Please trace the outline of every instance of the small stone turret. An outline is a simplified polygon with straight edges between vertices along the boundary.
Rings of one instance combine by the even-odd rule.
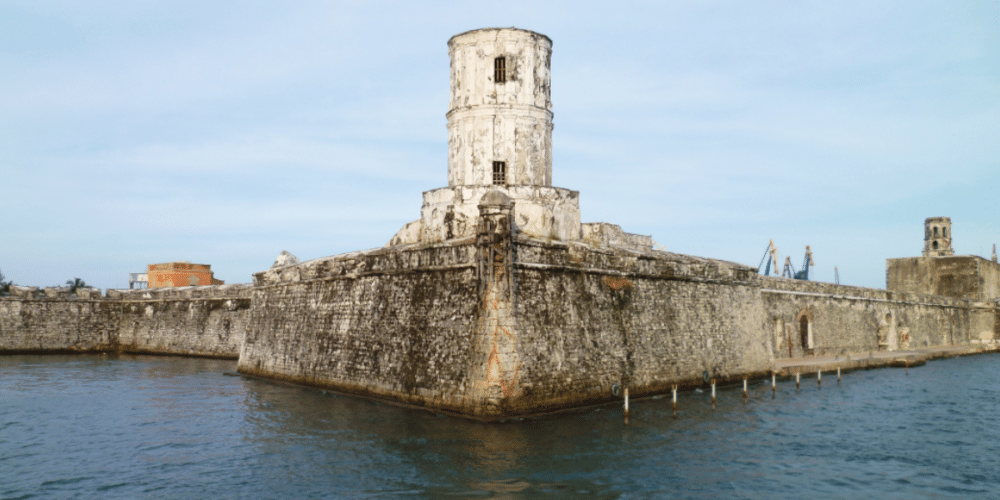
[[[925,220],[925,243],[923,252],[923,256],[947,256],[954,255],[951,243],[952,239],[951,226],[951,221],[949,217],[932,217]]]

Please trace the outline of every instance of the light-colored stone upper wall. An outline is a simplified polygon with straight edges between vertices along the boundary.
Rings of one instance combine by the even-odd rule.
[[[449,114],[448,131],[449,137],[448,186],[483,185],[493,185],[493,161],[502,161],[506,163],[505,185],[520,185],[551,186],[552,180],[551,129],[551,114],[531,107],[481,106]]]
[[[476,222],[479,215],[479,202],[486,193],[495,190],[503,193],[514,201],[514,224],[517,232],[539,239],[578,240],[581,234],[579,200],[579,192],[558,188],[535,186],[465,186],[444,188],[425,192],[421,215],[420,242],[432,243],[473,236],[476,230]]]
[[[977,265],[979,268],[979,275],[983,281],[983,285],[981,299],[988,301],[996,301],[1000,300],[1000,266],[997,262],[989,261],[985,259],[977,259]]]
[[[542,34],[511,28],[495,29],[491,28],[472,31],[457,35],[448,42],[451,65],[451,100],[448,114],[449,146],[448,173],[449,186],[493,184],[493,161],[506,162],[506,185],[550,186],[552,174],[551,138],[552,122],[549,75],[552,42]],[[495,80],[495,60],[501,57],[505,60],[505,82]]]
[[[651,236],[628,233],[622,231],[620,226],[615,224],[601,223],[582,223],[581,228],[582,240],[587,243],[595,246],[608,247],[618,247],[627,248],[635,250],[647,250],[652,249],[653,240]]]
[[[967,255],[963,256],[932,256],[891,259],[887,259],[886,269],[887,290],[927,295],[936,295],[980,301],[995,301],[1000,298],[1000,265],[977,256]]]
[[[551,108],[550,91],[550,63],[552,43],[548,37],[532,31],[514,28],[484,28],[455,35],[448,42],[451,65],[451,98],[449,109],[454,111],[480,105],[527,105],[546,110]],[[506,83],[494,82],[494,59],[502,56],[506,57]]]
[[[1000,340],[1000,310],[991,303],[940,296],[910,293],[773,277],[761,277],[761,292],[766,328],[769,332],[771,346],[778,358],[798,357],[812,355],[858,354],[874,351],[892,351],[925,347],[993,343]]]

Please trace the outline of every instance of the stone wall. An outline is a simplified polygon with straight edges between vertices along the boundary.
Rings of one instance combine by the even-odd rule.
[[[0,299],[0,353],[78,351],[82,352],[114,350],[117,344],[118,330],[121,314],[121,304],[107,300],[78,300],[62,298],[31,298],[5,297]]]
[[[701,384],[705,374],[720,379],[769,373],[774,359],[765,332],[756,274],[747,266],[659,252],[600,249],[581,244],[548,243],[532,240],[505,241],[502,232],[481,234],[475,240],[401,249],[379,249],[321,259],[256,274],[251,322],[238,364],[241,373],[297,382],[487,419],[540,413],[618,399],[612,388],[629,386],[634,396],[668,391],[673,383]]]
[[[972,255],[944,256],[888,259],[886,276],[888,290],[912,293],[974,299],[984,301],[996,301],[1000,296],[1000,264]]]
[[[609,248],[623,248],[638,251],[648,250],[653,248],[653,241],[651,236],[633,234],[624,232],[619,225],[600,222],[598,223],[585,223],[581,224],[581,234],[583,242],[591,246]]]
[[[922,295],[783,278],[761,277],[761,289],[766,327],[770,333],[770,344],[777,358],[799,357],[809,355],[831,355],[917,348],[931,346],[962,345],[993,342],[1000,338],[1000,314],[993,304],[939,296]]]
[[[250,285],[225,285],[149,290],[109,290],[107,298],[38,298],[14,297],[0,298],[0,353],[35,352],[118,352],[187,355],[236,358],[245,333],[250,306]]]
[[[255,286],[250,324],[240,357],[239,372],[335,389],[344,392],[449,410],[462,413],[473,386],[469,367],[473,365],[477,315],[477,292],[472,239],[450,244],[394,251],[381,249],[347,254],[269,270],[254,275]]]
[[[759,276],[754,269],[740,264],[655,251],[642,245],[621,246],[538,240],[512,234],[516,215],[509,205],[485,206],[475,237],[441,244],[370,250],[279,267],[254,275],[254,284],[108,292],[105,298],[21,296],[0,299],[0,352],[130,352],[239,358],[239,372],[486,419],[536,414],[617,400],[625,387],[633,397],[669,392],[672,385],[702,385],[707,377],[723,381],[769,375],[777,357],[844,354],[995,342],[1000,338],[1000,310],[993,303]]]
[[[633,397],[668,392],[673,384],[703,385],[705,376],[722,380],[766,374],[773,368],[773,356],[763,326],[761,299],[755,270],[743,265],[662,252],[599,248],[573,243],[520,242],[516,248],[517,317],[516,332],[521,364],[511,405],[514,413],[533,413],[614,400],[613,386],[628,387]]]

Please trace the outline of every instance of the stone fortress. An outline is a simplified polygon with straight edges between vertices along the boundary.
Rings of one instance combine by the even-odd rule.
[[[0,352],[112,351],[233,357],[244,375],[293,382],[485,420],[537,414],[617,400],[625,388],[635,397],[669,392],[673,385],[703,385],[710,377],[721,381],[770,376],[780,359],[832,355],[856,355],[931,346],[975,346],[992,349],[1000,335],[1000,265],[975,256],[953,256],[948,218],[928,218],[923,257],[887,260],[887,290],[761,276],[751,266],[653,249],[652,237],[629,234],[609,223],[581,223],[578,192],[552,186],[550,63],[552,43],[545,35],[518,29],[480,29],[456,35],[448,43],[451,62],[448,186],[425,192],[419,220],[406,224],[384,247],[302,262],[284,252],[270,269],[253,275],[253,284],[114,291],[106,297],[58,298],[13,297],[0,299]]]

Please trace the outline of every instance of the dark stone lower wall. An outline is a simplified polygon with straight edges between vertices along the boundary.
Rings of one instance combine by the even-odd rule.
[[[626,387],[634,397],[668,392],[673,385],[701,385],[706,377],[724,381],[770,374],[777,358],[909,349],[930,346],[993,344],[1000,338],[1000,310],[995,305],[959,299],[757,276],[753,269],[739,264],[661,252],[511,238],[499,231],[452,243],[357,252],[256,273],[253,284],[112,292],[108,298],[0,298],[0,352],[127,352],[239,358],[239,372],[486,419],[535,414],[618,400]]]
[[[0,353],[21,352],[44,352],[77,351],[85,352],[115,350],[118,339],[118,327],[121,316],[121,304],[103,300],[42,299],[0,298]]]
[[[783,358],[813,355],[829,355],[912,349],[931,346],[970,345],[995,342],[1000,336],[999,310],[990,304],[947,297],[914,294],[805,281],[764,277],[761,282],[765,321],[776,357]]]
[[[474,386],[473,367],[477,342],[477,284],[473,262],[474,247],[468,243],[394,252],[381,250],[337,256],[256,274],[252,313],[238,368],[241,373],[307,384],[345,392],[466,414]]]
[[[0,353],[37,352],[114,352],[206,356],[236,359],[245,334],[250,308],[250,287],[246,285],[228,285],[224,286],[189,287],[178,289],[148,290],[110,293],[111,298],[93,299],[67,298],[0,298]]]
[[[705,374],[721,381],[770,372],[773,367],[773,356],[763,328],[761,298],[755,275],[737,264],[656,252],[616,252],[575,245],[532,244],[518,245],[516,334],[521,366],[510,406],[513,413],[535,413],[620,399],[612,393],[613,386],[628,387],[633,397],[668,392],[673,385],[702,385]]]
[[[673,384],[701,384],[705,373],[720,379],[768,373],[774,362],[763,326],[761,300],[755,274],[738,265],[671,254],[603,251],[582,245],[572,246],[525,241],[515,244],[516,262],[502,273],[514,272],[512,296],[492,286],[506,281],[500,278],[485,287],[474,240],[443,245],[347,254],[256,274],[250,325],[238,364],[240,373],[296,382],[486,419],[541,413],[620,399],[611,389],[629,387],[634,396],[667,392]]]

